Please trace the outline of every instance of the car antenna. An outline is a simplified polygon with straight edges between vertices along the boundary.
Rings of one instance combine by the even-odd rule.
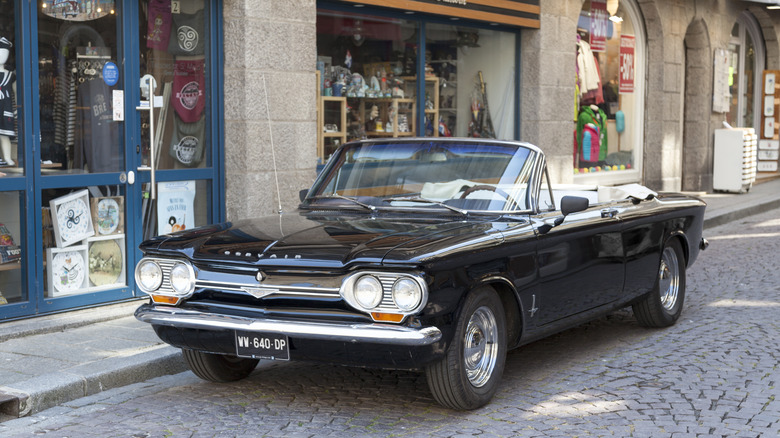
[[[269,130],[269,135],[271,146],[272,158],[278,204],[278,214],[282,215],[282,209],[280,189],[278,177],[278,173],[276,164],[275,151],[272,129],[270,114],[270,108],[268,100],[268,90],[266,84],[265,78],[265,74],[261,74],[262,78],[265,95],[265,99],[267,115]]]

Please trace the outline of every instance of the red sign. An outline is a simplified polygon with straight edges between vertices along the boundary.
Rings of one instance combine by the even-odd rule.
[[[619,93],[634,93],[635,71],[635,37],[628,35],[621,35],[620,41],[619,58]]]
[[[606,43],[608,24],[609,13],[607,11],[607,0],[591,0],[590,19],[590,36],[589,43],[593,52],[606,52]]]

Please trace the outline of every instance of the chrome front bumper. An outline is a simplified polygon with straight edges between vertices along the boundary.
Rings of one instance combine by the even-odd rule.
[[[157,306],[146,304],[136,309],[135,316],[139,321],[157,325],[188,329],[217,330],[236,330],[283,334],[293,338],[335,341],[356,343],[360,342],[407,346],[423,346],[433,344],[441,339],[441,331],[435,327],[412,328],[398,325],[371,323],[359,324],[342,324],[326,322],[313,322],[272,319],[259,319],[201,312],[172,307]]]

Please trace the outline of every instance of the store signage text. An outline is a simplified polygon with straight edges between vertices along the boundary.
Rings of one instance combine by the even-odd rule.
[[[467,0],[437,0],[438,2],[443,3],[453,4],[462,5],[464,6],[467,5]]]
[[[606,41],[608,25],[608,19],[609,15],[607,11],[606,0],[591,0],[590,19],[590,36],[589,43],[593,52],[606,52]]]
[[[622,35],[620,39],[619,59],[620,65],[619,70],[619,93],[634,93],[635,63],[635,37],[628,35]]]

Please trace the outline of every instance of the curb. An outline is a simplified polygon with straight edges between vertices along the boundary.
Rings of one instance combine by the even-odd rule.
[[[99,393],[108,389],[120,387],[161,376],[180,373],[188,369],[179,349],[166,345],[159,345],[140,353],[122,357],[114,357],[77,366],[66,371],[44,374],[16,384],[12,387],[0,387],[0,413],[14,417],[23,417],[82,397]]]
[[[780,199],[776,199],[746,207],[744,207],[720,214],[704,219],[703,228],[706,229],[714,227],[747,217],[775,209],[780,208]]]

